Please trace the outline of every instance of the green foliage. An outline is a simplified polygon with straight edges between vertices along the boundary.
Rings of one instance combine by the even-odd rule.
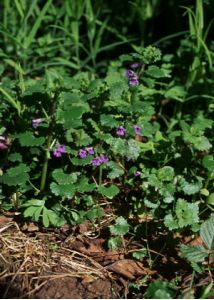
[[[110,226],[110,232],[115,235],[125,235],[129,230],[129,226],[126,220],[122,217],[118,217],[116,220],[116,224],[114,226]]]
[[[108,199],[113,199],[119,192],[120,191],[118,187],[115,185],[111,185],[110,187],[106,187],[102,185],[103,186],[99,186],[98,188],[98,192],[102,194],[105,197],[110,198]]]
[[[149,286],[146,291],[145,296],[146,298],[151,299],[172,299],[176,297],[177,291],[176,286],[172,283],[165,281],[157,280],[149,284]]]
[[[25,164],[22,163],[15,167],[13,167],[8,169],[4,175],[0,177],[0,182],[9,186],[22,186],[26,184],[29,179],[29,174],[30,168]]]
[[[21,145],[21,146],[25,147],[42,146],[44,144],[45,140],[45,138],[43,137],[35,137],[32,132],[27,132],[19,134],[15,137],[18,138]]]
[[[200,231],[200,235],[205,244],[208,249],[214,251],[214,218],[212,215],[211,218],[204,222],[201,226]]]
[[[175,209],[179,227],[184,227],[188,225],[193,225],[193,224],[198,222],[199,221],[198,212],[198,205],[194,203],[189,203],[183,199],[178,199],[176,203],[176,209]]]

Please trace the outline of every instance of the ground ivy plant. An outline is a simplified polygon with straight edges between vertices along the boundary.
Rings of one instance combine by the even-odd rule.
[[[44,226],[60,226],[66,223],[76,224],[82,222],[86,219],[93,220],[102,218],[105,212],[100,204],[110,199],[114,208],[126,214],[119,216],[115,226],[109,230],[118,239],[117,232],[123,222],[128,227],[124,216],[134,214],[140,219],[144,213],[163,221],[164,226],[171,230],[184,230],[191,227],[193,231],[199,230],[200,219],[213,211],[213,184],[214,174],[213,155],[211,151],[212,142],[211,133],[213,121],[210,117],[199,110],[192,120],[188,113],[179,117],[174,116],[169,123],[161,112],[164,101],[174,101],[174,94],[169,92],[168,82],[172,82],[172,67],[167,56],[161,57],[160,49],[150,46],[144,49],[135,47],[135,53],[124,55],[109,65],[107,74],[103,79],[94,74],[84,72],[71,76],[60,69],[47,69],[44,77],[29,78],[13,81],[6,77],[1,81],[0,145],[1,157],[0,184],[2,193],[1,200],[1,209],[19,209],[25,217],[37,222],[43,222]]]

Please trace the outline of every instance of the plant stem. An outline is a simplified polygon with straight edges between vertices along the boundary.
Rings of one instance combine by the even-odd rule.
[[[48,166],[48,162],[50,157],[50,148],[52,139],[52,135],[49,135],[48,137],[47,146],[45,154],[44,164],[43,165],[41,181],[40,188],[40,192],[42,192],[44,190],[46,182]]]
[[[52,141],[53,131],[55,120],[55,112],[57,100],[59,93],[59,91],[56,91],[53,98],[53,104],[50,109],[50,117],[51,121],[50,122],[49,131],[47,139],[47,145],[45,153],[44,164],[43,164],[41,181],[40,186],[40,192],[42,192],[45,188],[47,177],[48,164],[50,156],[50,152],[52,145]]]
[[[102,163],[99,168],[99,185],[103,184],[102,183],[102,178],[103,168]]]

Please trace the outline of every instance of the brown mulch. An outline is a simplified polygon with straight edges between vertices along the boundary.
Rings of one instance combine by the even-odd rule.
[[[180,292],[187,298],[200,296],[202,289],[212,281],[212,274],[196,274],[192,285],[192,268],[179,255],[178,241],[188,244],[197,245],[203,243],[198,237],[193,240],[189,237],[176,236],[171,239],[167,233],[150,235],[150,253],[155,261],[154,269],[149,268],[147,259],[136,260],[132,259],[132,253],[138,249],[142,249],[146,243],[143,238],[124,240],[123,246],[114,251],[106,248],[107,235],[99,230],[93,233],[94,225],[89,222],[73,227],[66,225],[59,229],[50,229],[40,228],[35,224],[27,222],[16,222],[11,218],[0,215],[0,299],[4,298],[69,299],[85,299],[136,298],[137,294],[130,294],[129,284],[141,283],[140,299],[142,297],[149,283],[157,279],[172,281],[176,278],[180,278]]]
[[[126,258],[126,254],[124,249],[118,249],[118,251],[105,250],[105,240],[101,238],[91,238],[81,233],[81,226],[77,235],[69,234],[69,227],[65,227],[57,231],[39,230],[38,227],[31,223],[19,225],[11,219],[1,216],[0,223],[0,298],[31,298],[78,299],[96,298],[101,299],[120,298],[128,294],[128,282],[146,275],[153,276],[154,272],[145,267],[143,263]]]

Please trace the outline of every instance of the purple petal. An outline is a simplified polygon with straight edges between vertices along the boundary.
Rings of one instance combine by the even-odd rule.
[[[92,163],[93,166],[99,166],[102,162],[100,158],[101,157],[97,157],[93,159],[91,163]]]
[[[138,68],[140,64],[138,63],[133,63],[133,65],[132,63],[130,67],[133,69],[134,69]]]
[[[130,85],[135,86],[139,84],[139,83],[138,79],[133,78],[135,79],[130,79],[129,82]]]
[[[32,125],[34,128],[38,127],[42,120],[40,119],[33,119],[32,121]]]
[[[0,150],[7,150],[8,148],[8,146],[4,143],[0,142]]]
[[[60,153],[56,148],[53,153],[54,156],[57,157],[61,157],[62,155],[61,151]]]
[[[137,125],[132,126],[134,127],[135,133],[136,135],[140,135],[141,133],[141,127]]]
[[[128,76],[129,78],[137,75],[135,73],[134,71],[129,69],[129,70],[126,71],[127,78]]]
[[[86,151],[81,149],[78,154],[80,158],[85,158],[87,156],[87,152]]]
[[[100,157],[101,162],[104,163],[108,162],[109,160],[110,159],[106,156],[102,155]]]
[[[137,177],[141,175],[141,172],[140,171],[136,171],[134,174],[135,177]]]
[[[127,130],[123,127],[121,126],[116,130],[116,134],[119,136],[124,136],[126,131]]]
[[[93,147],[86,147],[85,150],[86,150],[88,154],[93,155],[94,155],[94,151]]]

